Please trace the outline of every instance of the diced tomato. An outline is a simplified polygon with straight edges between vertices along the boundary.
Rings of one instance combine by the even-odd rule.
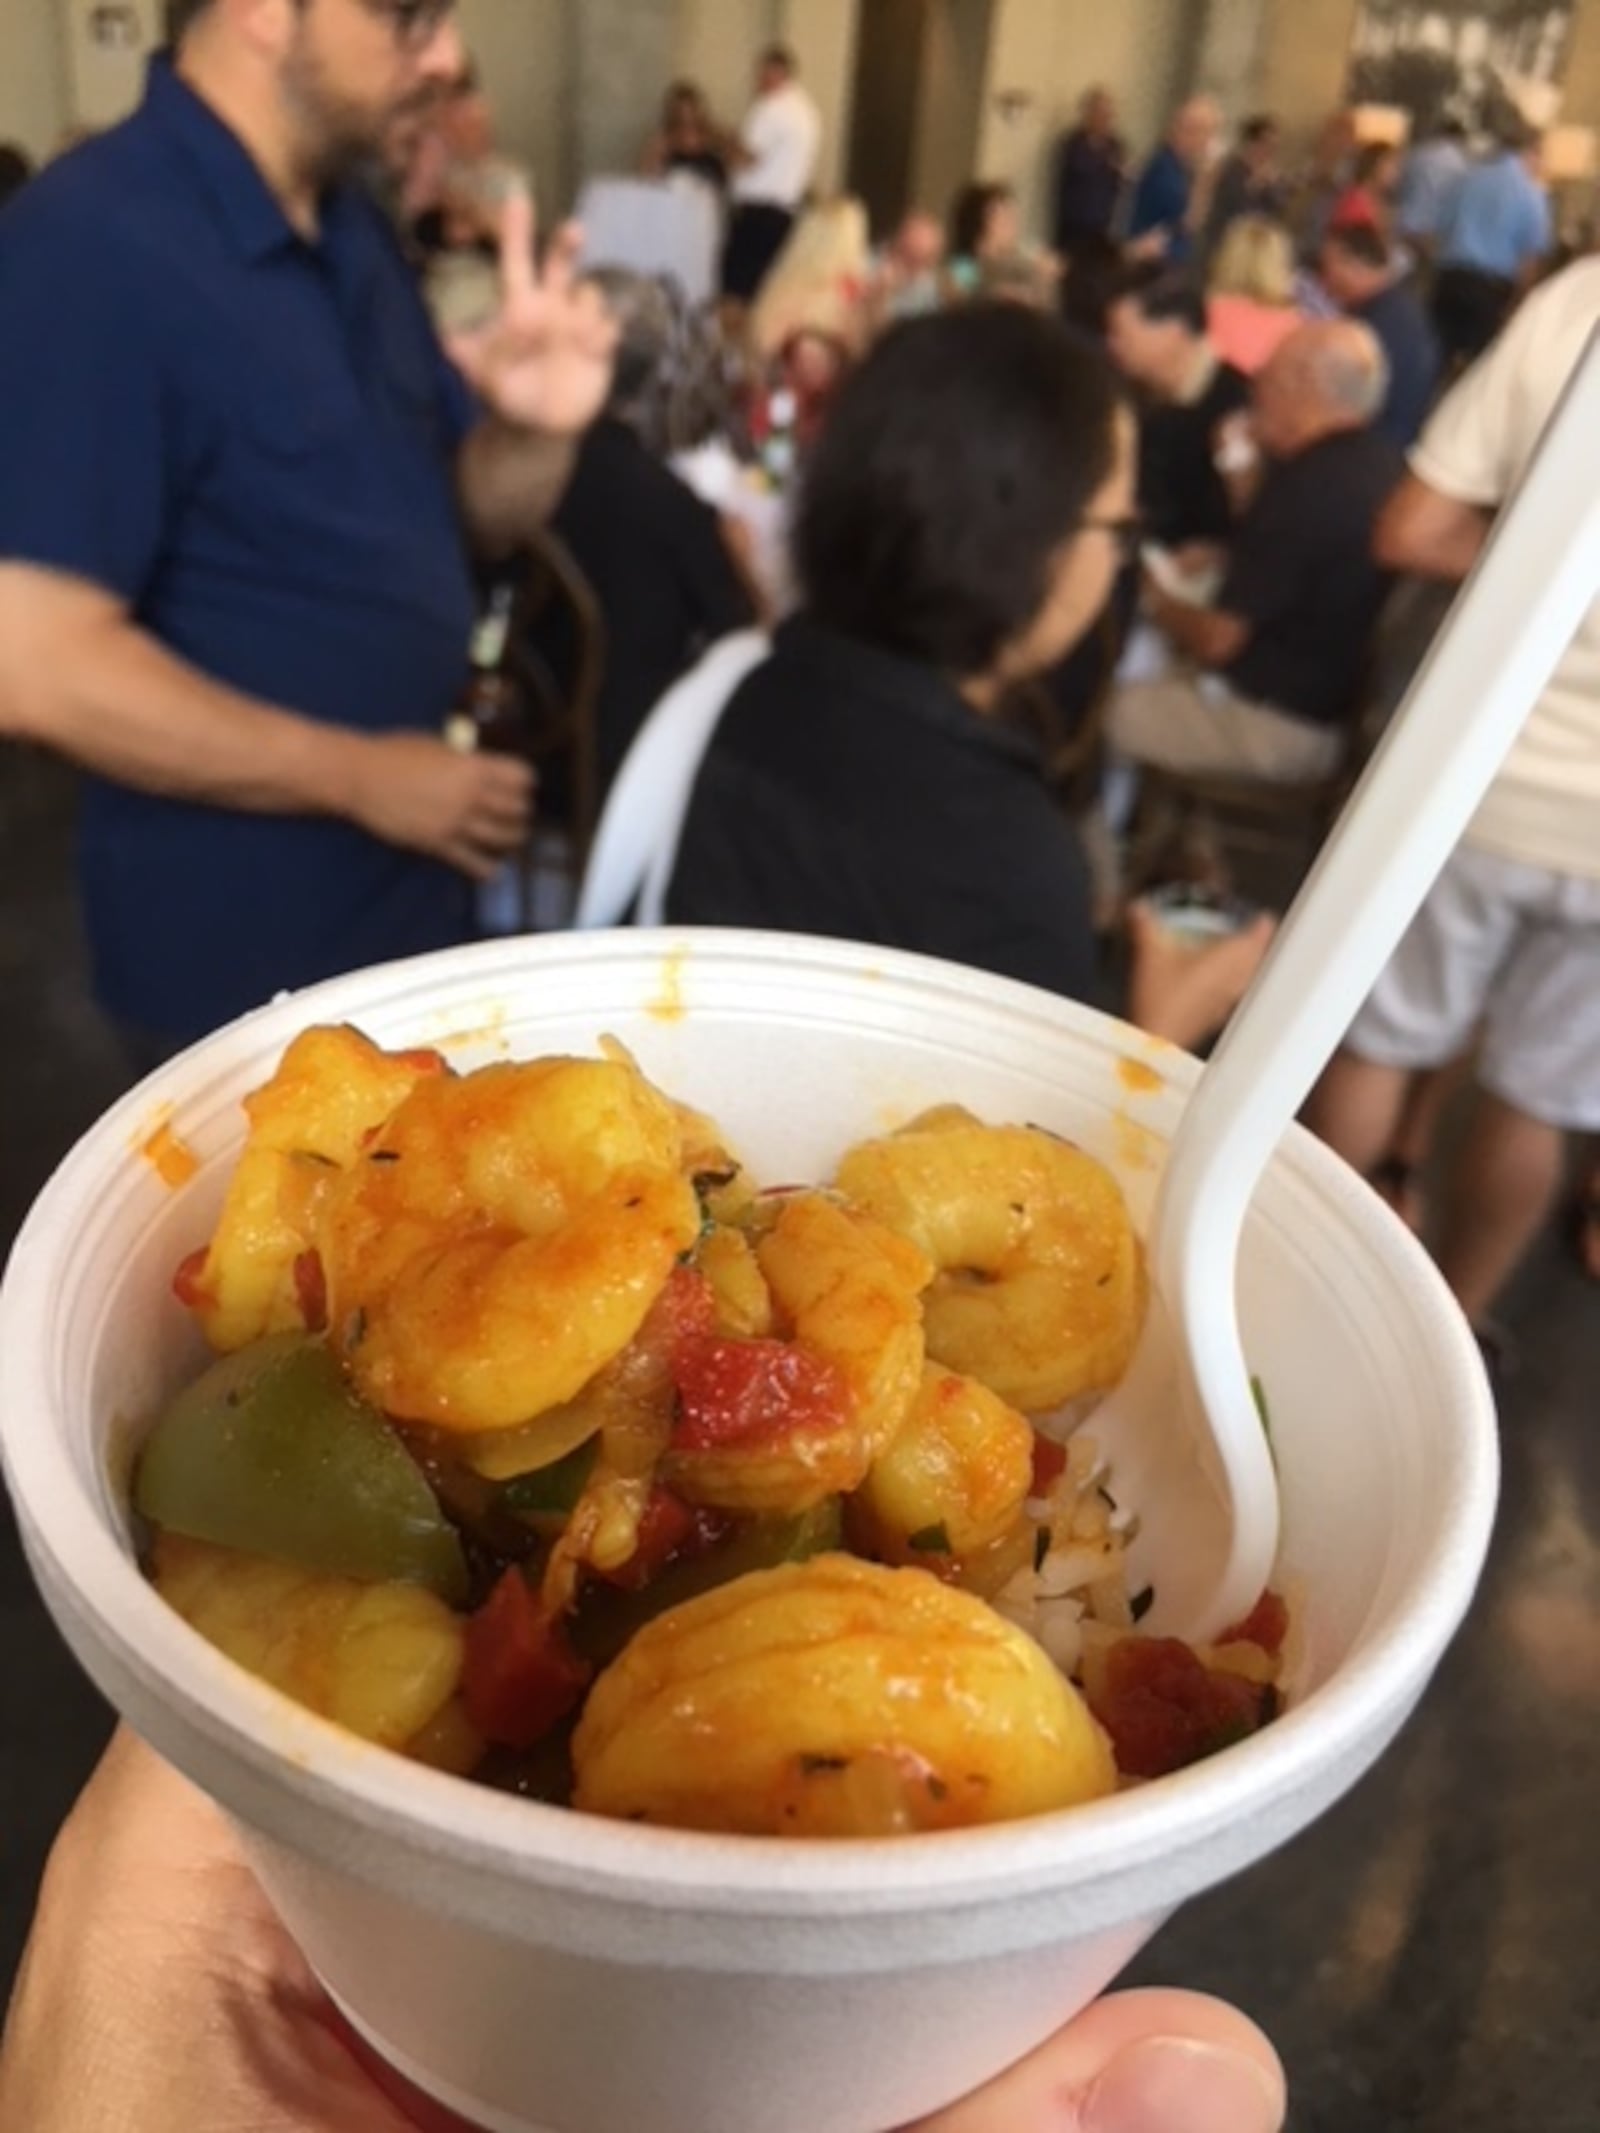
[[[312,1248],[296,1256],[293,1268],[293,1280],[297,1301],[307,1330],[313,1332],[325,1331],[328,1321],[328,1302],[325,1272],[319,1253]]]
[[[577,1707],[592,1677],[592,1669],[573,1652],[560,1619],[550,1617],[518,1568],[507,1569],[482,1607],[466,1623],[462,1698],[469,1721],[487,1741],[517,1749],[532,1748]]]
[[[1065,1470],[1067,1459],[1066,1447],[1035,1430],[1033,1438],[1033,1473],[1030,1493],[1036,1497],[1043,1497]]]
[[[1103,1681],[1089,1691],[1090,1707],[1111,1738],[1119,1770],[1126,1776],[1153,1778],[1181,1769],[1260,1729],[1276,1714],[1277,1700],[1272,1688],[1206,1669],[1191,1648],[1178,1640],[1125,1638],[1106,1654]]]
[[[721,1520],[702,1523],[702,1515],[665,1487],[656,1485],[639,1523],[637,1546],[633,1555],[620,1567],[603,1575],[608,1583],[633,1592],[646,1586],[676,1557],[701,1553],[723,1530]]]
[[[174,1295],[187,1309],[198,1310],[209,1307],[214,1300],[211,1290],[204,1284],[202,1277],[209,1253],[209,1247],[202,1247],[187,1255],[180,1263],[173,1277],[172,1287]]]
[[[1269,1589],[1264,1592],[1249,1615],[1236,1625],[1225,1631],[1215,1642],[1222,1644],[1241,1642],[1254,1645],[1272,1657],[1280,1655],[1288,1629],[1289,1617],[1287,1605],[1282,1597]]]
[[[777,1443],[803,1428],[838,1425],[850,1412],[849,1388],[839,1367],[797,1345],[772,1339],[736,1340],[708,1336],[679,1344],[672,1369],[679,1396],[679,1412],[671,1443],[677,1451],[698,1451]]]

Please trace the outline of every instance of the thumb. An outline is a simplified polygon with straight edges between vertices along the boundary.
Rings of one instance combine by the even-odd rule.
[[[1280,2133],[1287,2109],[1282,2067],[1267,2040],[1242,2014],[1220,2002],[1190,1993],[1144,1990],[1100,2000],[1032,2055],[981,2091],[905,2133]]]

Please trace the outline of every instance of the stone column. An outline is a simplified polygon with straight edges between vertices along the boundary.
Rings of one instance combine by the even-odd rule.
[[[1270,0],[1202,0],[1196,11],[1191,67],[1193,90],[1211,95],[1219,102],[1231,127],[1258,109],[1269,30]]]
[[[678,71],[678,0],[569,0],[568,19],[572,58],[571,76],[574,165],[578,185],[591,176],[632,171],[658,112],[662,93]]]

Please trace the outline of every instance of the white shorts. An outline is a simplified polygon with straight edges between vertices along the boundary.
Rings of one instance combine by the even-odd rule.
[[[1346,1038],[1348,1050],[1374,1064],[1417,1070],[1441,1067],[1465,1052],[1482,1029],[1477,1072],[1481,1086],[1510,1106],[1544,1123],[1572,1131],[1600,1131],[1600,880],[1567,876],[1464,846],[1454,854]]]

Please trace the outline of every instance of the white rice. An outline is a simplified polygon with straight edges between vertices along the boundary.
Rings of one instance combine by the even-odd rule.
[[[1092,1438],[1080,1432],[1065,1443],[1066,1465],[1045,1496],[1029,1499],[1028,1518],[1049,1539],[1038,1561],[1018,1571],[992,1602],[1000,1613],[1034,1638],[1062,1671],[1072,1676],[1080,1670],[1086,1638],[1126,1632],[1133,1624],[1132,1600],[1128,1590],[1126,1550],[1137,1528],[1136,1518],[1118,1505],[1106,1483],[1106,1465]]]

